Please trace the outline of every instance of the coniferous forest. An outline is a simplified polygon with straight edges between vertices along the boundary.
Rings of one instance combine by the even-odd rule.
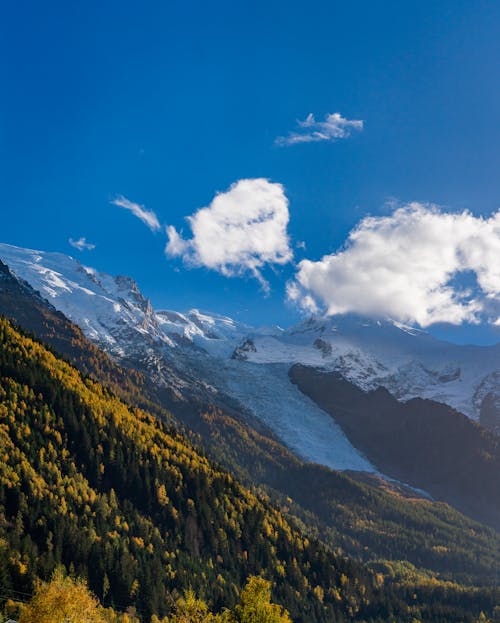
[[[262,575],[272,586],[272,599],[289,611],[292,621],[475,621],[481,613],[490,618],[498,616],[499,590],[494,584],[481,586],[442,580],[404,563],[384,562],[366,564],[347,558],[300,529],[264,496],[241,485],[233,476],[215,464],[172,426],[145,411],[122,402],[111,390],[85,376],[41,344],[3,319],[0,324],[0,548],[0,580],[4,602],[32,594],[37,580],[49,580],[55,569],[62,566],[71,576],[84,578],[102,603],[118,612],[135,611],[142,621],[174,615],[176,604],[188,590],[216,613],[235,606],[249,577]],[[497,546],[492,535],[492,549]]]

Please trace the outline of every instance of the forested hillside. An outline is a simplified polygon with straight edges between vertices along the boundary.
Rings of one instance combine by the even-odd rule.
[[[38,338],[68,360],[83,373],[92,377],[109,387],[120,397],[139,406],[143,406],[156,413],[164,419],[170,414],[159,407],[159,398],[150,382],[142,375],[134,370],[124,370],[118,366],[102,351],[86,338],[79,327],[71,322],[28,284],[17,278],[4,263],[0,260],[0,313],[28,332],[32,333]]]
[[[434,570],[446,579],[477,583],[490,583],[495,580],[495,570],[500,564],[500,542],[497,534],[470,520],[446,505],[438,504],[390,486],[386,481],[371,479],[366,483],[355,480],[346,474],[301,461],[263,427],[253,428],[233,410],[216,408],[185,396],[180,399],[165,391],[159,391],[148,378],[134,370],[124,370],[86,339],[81,330],[36,293],[29,285],[19,280],[0,261],[0,311],[69,359],[79,370],[97,380],[130,405],[144,407],[165,421],[172,422],[198,445],[202,444],[206,452],[248,486],[259,485],[293,522],[299,517],[306,532],[315,534],[336,551],[363,560],[382,558],[394,560],[404,559],[421,568]],[[164,406],[172,407],[177,417],[173,418]]]
[[[247,576],[263,572],[273,582],[275,599],[289,609],[295,621],[385,620],[391,611],[405,618],[425,612],[426,620],[470,621],[482,610],[492,613],[498,598],[496,589],[476,589],[415,578],[403,582],[331,554],[325,547],[294,529],[279,511],[236,482],[232,476],[214,466],[173,429],[140,409],[133,409],[44,348],[1,319],[0,324],[0,525],[1,537],[0,576],[4,592],[30,593],[35,577],[47,578],[58,562],[89,580],[89,585],[106,604],[122,609],[133,603],[146,619],[152,614],[165,615],[171,604],[171,593],[191,586],[216,609],[233,605]]]

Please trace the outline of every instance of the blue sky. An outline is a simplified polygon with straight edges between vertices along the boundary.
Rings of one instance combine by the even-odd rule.
[[[233,2],[39,2],[18,0],[3,7],[0,42],[3,93],[0,102],[0,185],[2,189],[2,242],[69,253],[105,272],[132,275],[157,307],[184,309],[195,306],[224,313],[252,323],[290,323],[300,315],[293,305],[284,302],[286,283],[294,278],[297,262],[305,258],[314,262],[344,246],[349,233],[368,215],[390,218],[396,208],[414,202],[438,204],[440,212],[468,210],[476,217],[489,218],[500,206],[500,4],[492,2]],[[257,178],[281,184],[288,202],[290,247],[294,262],[265,264],[258,271],[269,286],[269,295],[249,271],[231,277],[211,268],[187,266],[180,255],[165,257],[165,226],[172,225],[187,241],[192,234],[185,218],[211,203],[216,193],[226,191],[239,180]],[[312,113],[318,122],[336,111],[349,120],[363,120],[363,130],[352,129],[350,137],[278,146],[275,138],[297,131],[297,122]],[[431,331],[459,340],[488,341],[500,339],[497,328],[466,323],[458,329],[432,324]],[[130,212],[112,203],[119,194],[155,213],[162,228],[154,232]],[[96,247],[79,253],[67,240],[83,236]]]

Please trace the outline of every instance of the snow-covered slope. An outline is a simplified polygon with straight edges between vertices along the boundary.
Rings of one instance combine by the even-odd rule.
[[[399,399],[405,400],[415,397],[427,398],[446,403],[474,419],[479,419],[484,397],[490,393],[500,393],[500,346],[463,346],[437,340],[427,333],[413,329],[392,321],[375,321],[352,316],[329,318],[311,318],[285,331],[280,335],[267,336],[255,335],[245,340],[235,351],[234,356],[255,363],[298,363],[337,371],[353,383],[366,390],[384,386]]]
[[[142,295],[135,281],[129,277],[123,276],[114,277],[83,265],[78,260],[63,254],[24,249],[0,243],[0,257],[18,277],[26,281],[60,311],[82,328],[89,339],[118,354],[123,353],[129,339],[140,338],[150,344],[156,342],[173,347],[180,341],[208,343],[214,342],[214,350],[223,343],[231,353],[231,347],[245,336],[249,328],[222,316],[204,314],[197,310],[192,310],[186,314],[170,311],[154,311],[149,300]],[[128,342],[129,347],[134,345],[134,339]]]
[[[241,413],[264,423],[286,444],[301,457],[338,469],[377,471],[349,442],[332,418],[302,394],[288,379],[286,367],[271,365],[253,366],[232,357],[233,352],[249,333],[259,336],[260,332],[223,316],[192,310],[186,313],[171,311],[155,311],[148,300],[142,296],[135,282],[127,277],[112,277],[94,270],[65,255],[17,248],[0,243],[0,257],[19,278],[26,281],[56,308],[81,327],[85,335],[119,360],[139,362],[157,383],[169,385],[174,374],[174,383],[179,391],[207,390],[215,401],[219,395],[228,397]],[[280,328],[263,329],[264,334],[280,335]]]
[[[18,277],[26,281],[45,298],[70,319],[80,326],[88,338],[117,354],[121,354],[127,339],[136,333],[149,341],[170,342],[161,328],[149,301],[143,297],[134,281],[128,277],[112,277],[84,266],[72,258],[62,254],[28,250],[2,244],[0,248],[0,257]]]
[[[63,254],[36,251],[0,244],[0,257],[18,277],[26,281],[83,330],[85,335],[120,360],[140,364],[157,383],[184,391],[205,391],[215,402],[220,395],[230,399],[247,418],[258,418],[300,456],[339,469],[375,471],[372,465],[349,442],[332,418],[302,394],[290,381],[287,374],[291,364],[298,363],[337,371],[364,390],[384,386],[398,398],[424,397],[447,403],[475,419],[484,416],[490,423],[500,421],[500,347],[460,346],[440,341],[425,333],[391,321],[373,321],[350,316],[330,318],[312,318],[286,330],[276,327],[255,329],[223,316],[192,310],[186,313],[164,310],[155,311],[130,277],[113,277],[96,271]]]
[[[157,319],[163,331],[172,338],[181,343],[192,343],[214,354],[224,357],[229,357],[238,343],[251,331],[251,327],[236,322],[230,318],[216,314],[203,313],[195,308],[186,313],[164,310],[156,312]]]

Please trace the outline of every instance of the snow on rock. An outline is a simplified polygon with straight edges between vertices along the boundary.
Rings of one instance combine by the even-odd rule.
[[[26,281],[45,298],[72,321],[79,325],[88,338],[118,354],[122,353],[131,335],[140,334],[151,342],[158,340],[165,343],[172,343],[161,329],[150,302],[142,296],[136,283],[130,277],[113,277],[84,266],[74,258],[58,253],[52,253],[23,249],[0,243],[0,257],[18,277]]]
[[[176,368],[175,386],[181,390],[183,382],[189,388],[193,382],[214,392],[221,392],[238,403],[242,412],[263,422],[294,451],[304,458],[338,469],[375,471],[374,467],[352,446],[334,420],[300,392],[288,379],[288,369],[295,363],[336,371],[366,391],[383,385],[401,401],[417,396],[441,401],[477,420],[483,412],[489,421],[500,421],[500,346],[460,346],[437,340],[427,333],[392,321],[372,320],[349,315],[329,318],[309,318],[288,329],[275,326],[253,328],[227,317],[194,309],[186,312],[155,310],[130,277],[114,277],[97,271],[64,254],[34,251],[0,243],[0,257],[18,277],[26,281],[56,308],[81,327],[86,336],[117,358],[133,355],[146,366],[155,382],[163,382],[162,370]]]
[[[327,318],[310,318],[278,335],[268,336],[256,334],[252,336],[252,348],[245,351],[245,358],[248,362],[264,364],[275,363],[302,364],[339,372],[348,380],[366,390],[384,386],[400,400],[421,397],[446,403],[474,419],[479,419],[481,401],[486,392],[480,389],[489,377],[488,392],[494,388],[500,396],[500,374],[494,374],[500,367],[500,345],[488,346],[457,345],[441,341],[422,331],[390,321],[370,320],[350,315]]]
[[[170,366],[174,360],[180,371],[185,370],[198,384],[223,392],[240,404],[241,411],[266,423],[284,443],[303,458],[339,469],[375,471],[372,465],[352,446],[332,418],[301,393],[290,381],[287,374],[288,366],[246,364],[231,358],[236,348],[251,334],[279,345],[279,338],[287,334],[279,327],[254,329],[221,315],[204,313],[196,309],[184,313],[166,310],[154,311],[150,303],[140,292],[135,282],[127,277],[112,277],[80,264],[76,259],[60,254],[35,251],[0,244],[0,257],[18,277],[25,280],[80,327],[89,338],[117,357],[128,355],[131,350],[138,359],[148,365],[157,381],[161,383],[163,362]],[[180,375],[175,384],[183,383]],[[277,357],[269,353],[270,360]]]

